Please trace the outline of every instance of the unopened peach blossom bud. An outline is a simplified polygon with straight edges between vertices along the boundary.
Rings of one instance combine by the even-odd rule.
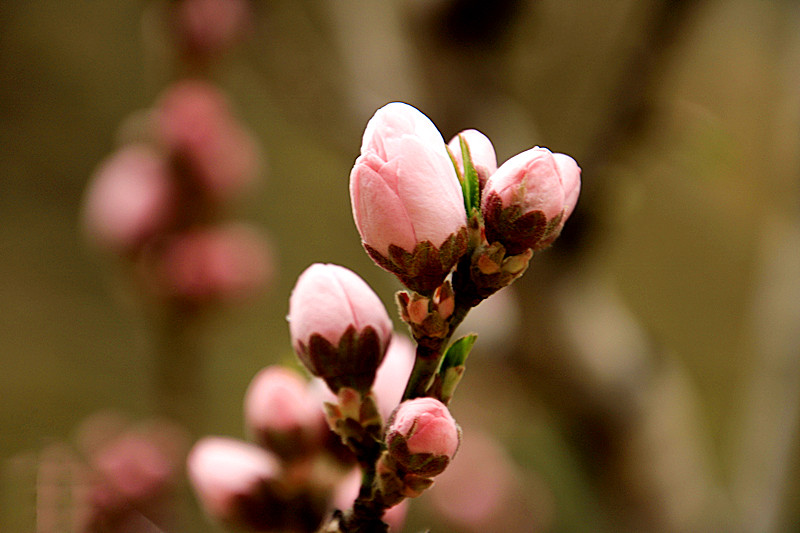
[[[182,44],[188,53],[199,55],[203,58],[223,51],[233,45],[241,38],[247,27],[251,13],[250,5],[248,0],[181,0],[176,7],[175,20],[177,27],[177,32]]]
[[[231,113],[227,99],[219,90],[207,82],[196,80],[184,80],[170,87],[161,98],[157,113],[157,128],[161,140],[174,155],[192,183],[203,193],[216,200],[225,200],[239,193],[254,180],[259,164],[259,155],[253,139],[237,122]]]
[[[469,129],[460,132],[448,142],[448,147],[462,175],[464,171],[463,155],[460,141],[460,137],[467,145],[473,166],[477,173],[481,188],[483,187],[488,179],[497,169],[497,163],[496,154],[492,143],[484,134],[477,130],[473,129]]]
[[[265,531],[277,531],[282,527],[285,501],[281,495],[278,480],[282,473],[281,465],[275,456],[257,446],[233,439],[220,437],[205,437],[196,443],[187,458],[187,467],[190,480],[198,497],[207,513],[213,518],[230,525]]]
[[[428,294],[441,284],[447,274],[466,250],[466,216],[460,184],[442,136],[431,120],[409,104],[394,102],[379,109],[368,123],[363,136],[361,152],[350,174],[350,192],[354,219],[366,250],[379,266],[395,274],[407,286],[415,291]]]
[[[90,237],[100,244],[120,254],[135,252],[146,241],[164,229],[168,225],[173,213],[174,192],[167,163],[158,153],[142,144],[133,144],[120,149],[100,165],[87,189],[83,215],[85,228]]]
[[[169,296],[196,303],[217,300],[239,300],[251,296],[266,285],[272,278],[274,269],[266,242],[253,228],[243,224],[230,224],[221,226],[194,230],[185,234],[179,234],[166,243],[160,260],[161,290]]]
[[[427,477],[434,476],[442,472],[458,450],[461,437],[461,430],[444,404],[437,399],[425,397],[404,401],[394,412],[387,425],[386,440],[390,456],[409,472]]]
[[[318,399],[309,389],[307,382],[295,371],[276,365],[263,368],[255,377],[245,393],[244,408],[245,421],[249,431],[258,443],[268,448],[284,459],[289,460],[305,456],[322,447],[328,431]]]
[[[564,224],[576,205],[580,189],[580,169],[572,158],[563,154],[552,154],[548,149],[536,147],[519,154],[506,161],[489,179],[483,191],[481,206],[486,225],[486,236],[489,243],[500,242],[506,249],[507,254],[516,255],[529,248],[535,251],[548,247],[559,235]]]
[[[337,265],[316,263],[310,266],[300,275],[290,297],[288,318],[293,346],[301,361],[313,375],[323,378],[335,393],[342,387],[349,387],[366,394],[372,385],[376,371],[383,359],[392,334],[392,325],[386,310],[378,297],[360,277],[348,269]]]

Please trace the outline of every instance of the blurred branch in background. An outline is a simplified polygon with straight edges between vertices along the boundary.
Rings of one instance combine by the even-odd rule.
[[[752,319],[756,358],[753,362],[748,387],[744,394],[738,430],[732,487],[734,501],[739,512],[738,520],[745,531],[779,531],[789,518],[783,509],[786,502],[786,492],[796,459],[800,413],[800,329],[797,324],[800,313],[800,219],[773,215],[768,217],[762,228],[762,249],[758,255],[761,260],[754,296]]]

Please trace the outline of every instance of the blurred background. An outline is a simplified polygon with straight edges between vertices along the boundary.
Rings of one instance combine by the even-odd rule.
[[[477,308],[466,327],[481,334],[452,408],[466,435],[463,466],[411,505],[406,530],[461,531],[800,531],[797,430],[800,405],[800,4],[785,0],[670,1],[434,0],[253,0],[242,40],[200,70],[176,54],[168,2],[133,0],[93,2],[13,0],[0,3],[0,460],[0,529],[36,532],[36,461],[45,447],[73,442],[86,417],[111,408],[135,420],[153,417],[159,410],[158,329],[154,324],[152,306],[121,261],[89,242],[82,220],[87,187],[100,162],[117,148],[134,113],[151,107],[178,78],[199,73],[226,94],[232,115],[250,132],[263,161],[256,186],[223,208],[225,218],[245,221],[267,237],[272,277],[264,290],[251,291],[246,302],[216,305],[191,320],[193,356],[180,367],[200,383],[193,398],[192,440],[205,433],[243,437],[242,397],[255,372],[270,363],[293,363],[287,325],[288,296],[298,274],[313,261],[343,264],[365,277],[391,311],[398,282],[371,262],[361,247],[350,210],[348,178],[366,122],[378,107],[396,99],[412,104],[434,120],[447,141],[461,129],[478,128],[494,142],[499,162],[535,144],[574,156],[583,170],[583,191],[577,208],[554,247],[535,256],[530,269],[511,289]],[[215,531],[191,500],[186,505],[198,531]]]

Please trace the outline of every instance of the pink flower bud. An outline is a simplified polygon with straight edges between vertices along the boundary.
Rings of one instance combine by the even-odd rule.
[[[87,190],[84,209],[84,224],[89,235],[100,244],[122,254],[134,252],[145,242],[167,226],[173,213],[174,192],[166,161],[155,152],[144,145],[130,145],[121,149],[107,159],[98,169]]]
[[[204,194],[218,200],[225,200],[241,191],[254,180],[259,164],[259,156],[254,142],[248,133],[239,125],[231,114],[227,100],[214,86],[202,81],[188,80],[173,85],[162,97],[158,113],[158,129],[161,139],[185,166],[189,176]]]
[[[441,134],[427,117],[410,105],[394,102],[379,109],[368,123],[364,133],[360,154],[350,174],[350,192],[354,218],[365,247],[373,259],[383,268],[397,275],[405,285],[419,292],[433,292],[466,249],[466,213],[459,182]]]
[[[196,303],[214,300],[234,300],[246,298],[265,286],[273,278],[273,268],[266,243],[251,227],[241,224],[229,224],[225,226],[197,230],[177,236],[166,244],[161,259],[161,276],[162,290],[169,296]]]
[[[328,431],[317,396],[311,393],[305,380],[296,372],[280,366],[274,365],[261,370],[252,381],[245,395],[244,406],[245,421],[249,430],[259,443],[286,459],[292,459],[307,455],[323,445]]]
[[[281,467],[276,457],[264,450],[253,445],[233,439],[218,437],[206,437],[195,444],[187,460],[188,474],[194,488],[206,511],[213,517],[224,522],[235,524],[246,522],[245,516],[249,513],[244,508],[253,507],[262,499],[269,498],[267,487],[274,483],[281,474]]]
[[[473,166],[477,173],[481,187],[483,187],[488,179],[497,169],[497,162],[494,148],[490,140],[482,133],[474,129],[470,129],[462,131],[458,134],[448,143],[448,147],[455,160],[459,170],[463,176],[464,167],[461,147],[459,137],[463,138],[468,147],[472,161]]]
[[[387,420],[402,398],[403,393],[415,361],[415,345],[404,335],[395,334],[392,339],[383,362],[378,369],[373,387],[373,391],[382,417]]]
[[[490,243],[501,242],[509,255],[516,255],[530,248],[535,251],[545,248],[557,238],[566,220],[574,209],[580,190],[580,169],[572,158],[563,154],[552,154],[548,149],[536,147],[519,154],[506,161],[489,179],[482,194],[482,209],[486,225],[486,236]]]
[[[102,413],[86,419],[78,429],[77,440],[80,451],[86,459],[94,478],[88,490],[87,498],[91,508],[89,520],[93,522],[125,521],[132,508],[151,517],[161,514],[163,506],[174,496],[173,491],[182,477],[182,468],[188,446],[188,436],[182,428],[163,421],[151,420],[141,424],[132,425],[121,416],[111,413]]]
[[[461,439],[461,431],[446,406],[434,398],[424,397],[405,401],[396,409],[389,421],[386,437],[389,453],[396,461],[410,472],[429,477],[441,473],[456,453]]]
[[[365,393],[370,389],[377,369],[384,357],[392,332],[392,325],[386,310],[378,297],[358,275],[341,266],[317,263],[310,266],[299,277],[291,295],[288,316],[293,347],[301,360],[311,373],[324,379],[335,393],[343,386],[351,387]]]
[[[189,53],[199,54],[203,57],[221,52],[233,45],[242,35],[247,25],[250,14],[250,6],[248,0],[182,0],[176,7],[176,16],[177,30],[184,46]]]
[[[196,443],[187,460],[189,478],[203,506],[210,516],[230,525],[248,530],[261,531],[317,531],[326,510],[325,490],[310,486],[301,488],[291,486],[284,477],[284,472],[278,459],[266,450],[238,440],[220,437],[206,437]]]

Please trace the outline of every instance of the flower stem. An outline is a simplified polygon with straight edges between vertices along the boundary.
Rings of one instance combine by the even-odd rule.
[[[452,335],[471,309],[471,305],[459,305],[458,296],[456,302],[456,307],[448,322],[448,334],[442,338],[423,337],[415,339],[417,343],[416,356],[413,368],[403,396],[403,401],[420,397],[426,396],[441,363],[446,348]]]
[[[188,309],[181,306],[168,305],[162,315],[154,318],[159,321],[155,376],[156,410],[162,415],[184,426],[195,436],[200,433],[202,407],[199,403],[203,401],[203,361],[198,344],[196,326],[200,316],[196,309]]]

